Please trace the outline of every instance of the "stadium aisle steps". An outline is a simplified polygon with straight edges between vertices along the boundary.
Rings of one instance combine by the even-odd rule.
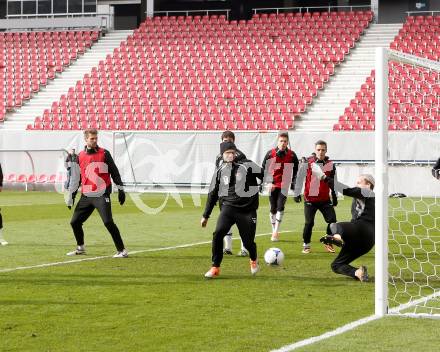
[[[8,114],[7,119],[4,124],[4,128],[15,129],[25,129],[28,124],[32,123],[36,115],[42,115],[45,109],[50,109],[53,102],[59,100],[62,94],[67,94],[69,88],[75,85],[76,82],[83,79],[85,73],[90,72],[91,67],[97,66],[100,60],[103,60],[108,54],[112,54],[114,48],[119,47],[121,41],[125,40],[132,31],[116,31],[107,33],[104,37],[101,37],[97,43],[93,45],[92,49],[88,50],[60,74],[57,74],[57,78],[49,82],[46,87],[41,89],[33,98],[15,112]]]
[[[99,39],[99,31],[83,31],[21,32],[10,32],[0,33],[0,97],[0,121],[4,120],[7,111],[18,109],[36,93],[45,86],[67,67],[79,57]]]
[[[365,82],[365,77],[369,75],[374,67],[375,47],[388,47],[402,26],[401,24],[371,24],[362,37],[354,50],[347,56],[345,60],[335,71],[335,75],[332,77],[324,90],[319,92],[318,96],[308,110],[304,113],[296,120],[295,131],[331,131],[341,115],[360,85]]]
[[[429,71],[425,69],[414,67],[393,62],[390,66],[389,95],[389,130],[440,130],[440,72]],[[409,16],[393,42],[390,44],[390,48],[399,51],[436,61],[440,60],[440,16]],[[374,102],[375,96],[374,83],[375,75],[373,71],[367,78],[339,119],[339,123],[335,124],[333,129],[337,131],[354,130],[374,130]]]
[[[125,41],[88,74],[40,116],[36,118],[32,129],[79,129],[90,127],[113,130],[122,129],[155,129],[180,130],[241,129],[262,130],[289,129],[294,126],[294,118],[305,111],[333,73],[335,68],[351,50],[373,17],[370,12],[307,13],[305,14],[255,15],[251,21],[227,21],[224,16],[157,17],[146,21]]]

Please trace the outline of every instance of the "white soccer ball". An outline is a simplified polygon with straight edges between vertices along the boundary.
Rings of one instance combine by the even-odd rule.
[[[264,259],[267,264],[272,265],[281,265],[284,259],[284,253],[278,248],[270,248],[265,252]]]

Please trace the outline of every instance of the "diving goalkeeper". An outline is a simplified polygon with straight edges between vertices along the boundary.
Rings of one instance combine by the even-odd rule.
[[[352,220],[349,222],[339,222],[330,224],[329,228],[332,234],[321,237],[320,241],[326,244],[333,244],[342,248],[336,259],[332,262],[331,267],[333,272],[351,277],[360,281],[364,282],[369,280],[367,266],[361,266],[357,268],[350,265],[351,262],[369,252],[373,247],[375,243],[375,201],[373,189],[374,189],[375,181],[372,175],[366,174],[360,175],[357,180],[357,187],[349,187],[325,175],[318,164],[312,165],[313,173],[320,179],[328,183],[332,190],[353,198],[352,207]]]

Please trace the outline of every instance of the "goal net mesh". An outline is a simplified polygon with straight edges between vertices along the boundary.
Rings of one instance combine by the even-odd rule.
[[[388,224],[389,228],[388,251],[388,303],[391,314],[440,317],[440,181],[432,177],[431,171],[433,164],[440,156],[440,137],[437,131],[440,125],[440,63],[396,52],[389,51],[388,73],[388,130],[417,130],[430,131],[439,138],[439,147],[426,156],[426,160],[394,160],[392,155],[389,160],[388,187],[390,198],[388,204]],[[389,154],[398,155],[398,151],[394,150]],[[389,153],[392,146],[388,145]]]

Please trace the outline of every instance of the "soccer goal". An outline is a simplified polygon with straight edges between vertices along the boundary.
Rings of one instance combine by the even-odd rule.
[[[440,63],[379,47],[376,52],[375,91],[375,144],[376,208],[375,309],[376,315],[382,316],[389,314],[423,317],[440,318],[440,181],[431,176],[432,163],[440,156],[439,112],[440,104]],[[398,149],[410,149],[409,145],[393,143],[393,135],[400,134],[399,139],[416,142],[422,149],[424,143],[431,142],[431,147],[426,147],[425,159],[420,161],[414,152],[414,158],[401,157]],[[409,130],[392,133],[392,129]],[[425,132],[415,131],[419,129]]]

